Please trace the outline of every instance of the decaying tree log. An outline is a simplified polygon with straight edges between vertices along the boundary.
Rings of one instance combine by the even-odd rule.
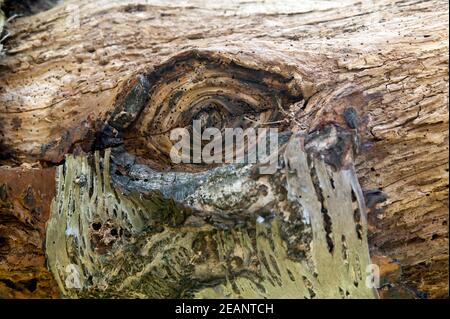
[[[0,61],[0,130],[1,134],[0,203],[0,296],[9,297],[191,297],[377,297],[448,297],[448,4],[444,1],[395,1],[287,2],[233,1],[226,5],[196,1],[67,1],[39,14],[18,18],[8,23],[9,36],[4,43],[6,54]],[[258,165],[172,164],[169,154],[173,141],[169,139],[171,128],[188,127],[195,118],[212,127],[276,127],[285,134],[275,175],[257,174]],[[381,266],[383,287],[378,292],[366,286],[366,266],[372,262]]]
[[[364,199],[352,166],[335,172],[322,161],[307,156],[303,150],[301,137],[293,137],[286,147],[280,173],[269,175],[258,175],[251,165],[224,167],[183,177],[182,173],[158,173],[147,170],[143,177],[151,177],[154,190],[141,195],[134,193],[125,197],[122,190],[110,187],[110,151],[106,150],[102,160],[96,152],[91,165],[85,157],[67,157],[65,165],[58,169],[56,198],[48,226],[46,249],[50,267],[64,295],[82,297],[210,297],[256,297],[289,298],[336,297],[367,298],[377,296],[372,287],[366,285],[366,270],[370,262],[367,240]],[[175,178],[170,189],[160,190],[170,177]],[[71,267],[74,271],[73,278],[67,282],[67,272],[72,273]],[[331,134],[319,138],[330,139]],[[198,179],[200,185],[192,187]],[[325,130],[334,133],[335,128]],[[138,164],[130,166],[130,172]]]

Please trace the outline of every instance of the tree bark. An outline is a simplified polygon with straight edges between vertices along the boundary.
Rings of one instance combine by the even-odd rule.
[[[286,290],[290,297],[367,296],[373,293],[353,284],[350,273],[343,270],[337,283],[330,279],[330,287],[322,287],[296,257],[295,245],[327,245],[328,234],[335,249],[334,258],[349,247],[354,256],[368,253],[383,272],[381,297],[448,297],[448,4],[444,1],[368,1],[277,3],[235,1],[222,5],[200,1],[162,3],[158,1],[96,1],[67,1],[50,10],[8,22],[9,38],[3,43],[6,55],[0,60],[1,203],[0,220],[0,295],[8,297],[40,296],[55,297],[58,291],[69,296],[135,296],[139,297],[212,296],[220,290],[220,296],[283,296],[274,286],[289,287],[291,282],[302,283]],[[242,124],[252,128],[277,121],[276,127],[293,134],[286,146],[299,140],[308,141],[293,154],[281,153],[300,162],[295,180],[283,189],[292,197],[300,188],[294,181],[310,176],[312,202],[322,203],[319,191],[340,201],[327,203],[334,230],[294,223],[306,216],[304,210],[295,219],[284,218],[288,209],[280,207],[281,199],[270,200],[275,216],[266,228],[255,222],[260,210],[241,209],[238,213],[221,202],[225,181],[211,193],[211,203],[200,202],[202,187],[194,191],[180,184],[184,197],[165,185],[172,171],[187,177],[209,175],[220,167],[171,164],[168,155],[171,145],[168,135],[169,129],[186,125],[204,106],[200,97],[207,97],[210,105],[226,106],[230,113],[215,112],[222,127]],[[314,150],[314,139],[322,138],[326,128],[336,128],[345,143],[345,151],[336,156],[336,142],[326,140],[324,149]],[[115,217],[111,198],[103,216],[91,188],[101,180],[101,188],[121,203]],[[362,221],[340,215],[340,204],[355,213],[349,185],[358,190],[360,183],[365,200],[355,191]],[[67,264],[80,266],[82,290],[66,289]],[[130,224],[125,209],[151,211],[149,206],[167,207],[168,215],[153,213]],[[305,251],[303,258],[318,267],[327,261],[343,267],[346,261]],[[74,235],[63,225],[72,210],[85,228]],[[320,178],[324,172],[342,182],[343,190],[330,190]],[[291,227],[288,233],[302,226],[300,242],[288,242],[281,230]],[[138,247],[147,251],[131,265],[121,266],[111,260],[128,261]],[[178,258],[174,273],[169,274],[160,256]],[[277,189],[269,194],[281,195],[280,182],[267,183],[248,177],[255,184]],[[318,204],[308,213],[311,220],[325,215]],[[110,234],[112,228],[130,234],[129,242]],[[242,250],[240,255],[218,244],[231,242]],[[237,201],[242,209],[248,196],[265,197],[258,194],[245,194]],[[289,168],[281,167],[277,174],[289,180]],[[351,239],[359,222],[364,236]],[[69,250],[52,248],[53,238]],[[272,256],[277,262],[264,264],[262,256]],[[151,175],[156,186],[140,180]],[[252,221],[241,230],[235,227],[248,219]],[[325,242],[308,238],[308,230]],[[321,167],[314,181],[312,167]],[[324,268],[318,275],[333,278]],[[139,191],[150,198],[134,198]],[[127,277],[120,270],[133,269]],[[172,278],[163,285],[160,280],[168,276]],[[124,160],[134,156],[133,166]],[[300,161],[301,156],[312,158],[309,162]],[[165,171],[162,181],[154,176]],[[361,256],[361,266],[370,263]],[[116,284],[125,280],[127,288]],[[208,277],[204,269],[214,270]],[[43,255],[47,254],[48,272]]]

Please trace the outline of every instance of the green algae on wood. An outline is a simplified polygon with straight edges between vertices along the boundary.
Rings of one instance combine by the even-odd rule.
[[[125,195],[110,181],[110,150],[106,150],[102,157],[98,151],[94,156],[67,156],[65,164],[57,169],[57,194],[52,206],[52,215],[47,228],[46,250],[49,267],[55,277],[64,296],[72,298],[88,297],[125,298],[368,298],[377,297],[376,291],[365,284],[366,268],[370,261],[367,240],[364,200],[352,166],[338,170],[305,152],[300,146],[298,138],[292,138],[284,151],[284,165],[272,176],[255,176],[247,166],[228,176],[213,176],[197,188],[182,203],[166,197],[157,191],[144,194],[133,193]],[[242,223],[223,223],[229,208],[219,199],[222,186],[234,208],[228,214],[236,220],[243,219]],[[238,195],[224,188],[231,181],[238,181],[245,187]],[[241,211],[235,208],[248,202],[253,197],[252,205]],[[251,190],[260,189],[263,184],[265,188],[263,194]],[[214,214],[219,215],[214,223]]]

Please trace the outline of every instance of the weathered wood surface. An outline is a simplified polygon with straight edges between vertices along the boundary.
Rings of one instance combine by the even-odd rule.
[[[65,153],[90,151],[95,135],[114,108],[115,102],[128,80],[143,72],[147,72],[180,52],[195,49],[225,61],[232,61],[247,68],[269,71],[292,79],[290,84],[306,102],[306,107],[296,114],[297,121],[312,130],[329,121],[343,123],[342,112],[349,104],[355,107],[363,120],[360,130],[365,144],[357,159],[356,169],[363,189],[381,188],[388,198],[382,205],[383,211],[373,210],[369,212],[369,239],[373,254],[386,255],[398,261],[402,268],[401,281],[433,297],[448,296],[448,3],[444,1],[399,1],[285,2],[275,3],[234,1],[226,4],[197,1],[178,1],[167,3],[160,1],[99,1],[68,2],[49,11],[12,21],[9,29],[11,36],[5,44],[7,56],[0,60],[0,110],[2,164],[15,166],[25,163],[34,163],[35,167],[52,166],[63,161]],[[1,175],[1,183],[11,183]]]
[[[122,190],[110,184],[110,172],[111,150],[106,150],[102,159],[97,151],[93,158],[68,156],[65,165],[57,168],[57,192],[47,230],[46,251],[50,268],[63,294],[70,297],[200,298],[373,298],[377,296],[376,289],[366,284],[366,270],[370,262],[367,235],[366,209],[363,196],[352,165],[336,172],[323,161],[307,154],[303,148],[301,137],[292,137],[280,156],[285,159],[274,175],[260,175],[254,165],[226,166],[203,173],[194,173],[183,183],[188,184],[197,177],[202,179],[201,185],[191,188],[176,200],[163,198],[158,188],[142,197],[135,193],[124,195]]]
[[[32,170],[21,168],[6,169],[2,167],[0,171],[1,178],[0,189],[0,298],[21,298],[34,297],[39,298],[58,297],[59,293],[52,275],[47,269],[44,250],[46,223],[50,214],[50,204],[55,195],[55,168],[50,168],[39,170]]]

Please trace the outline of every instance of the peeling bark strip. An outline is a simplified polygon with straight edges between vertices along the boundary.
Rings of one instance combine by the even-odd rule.
[[[56,196],[52,206],[52,215],[47,227],[46,250],[50,269],[54,275],[63,294],[69,297],[131,297],[146,298],[205,297],[209,298],[230,297],[261,298],[371,298],[377,296],[376,290],[366,286],[366,268],[370,261],[368,248],[364,198],[352,167],[337,170],[304,151],[301,137],[292,137],[285,148],[279,170],[273,175],[255,175],[255,164],[229,168],[225,166],[208,173],[189,173],[193,180],[199,175],[204,174],[202,183],[181,198],[169,193],[164,196],[159,190],[125,196],[110,181],[110,149],[106,150],[102,158],[98,151],[93,158],[68,156],[64,165],[58,167]],[[163,185],[167,173],[162,173],[152,182]],[[355,224],[354,209],[361,211],[361,219]],[[324,206],[327,211],[329,221],[323,214]],[[333,243],[333,249],[329,250],[328,241]]]

